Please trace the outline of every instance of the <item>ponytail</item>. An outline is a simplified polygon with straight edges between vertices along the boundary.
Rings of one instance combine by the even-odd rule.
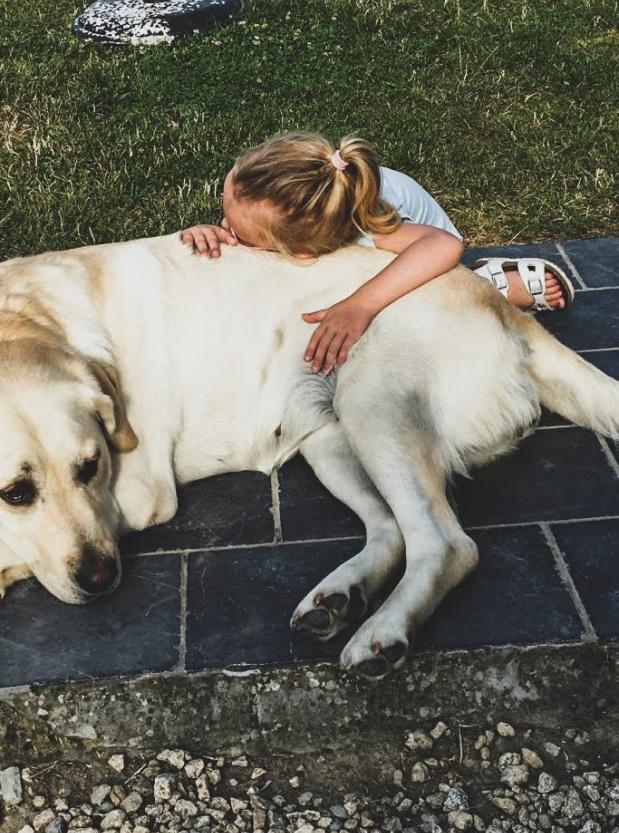
[[[373,148],[363,139],[352,137],[343,138],[337,150],[321,135],[309,133],[286,133],[253,148],[237,160],[232,172],[233,186],[237,197],[254,201],[267,200],[274,206],[278,215],[276,221],[261,231],[271,247],[288,255],[310,254],[315,255],[323,254],[355,241],[361,233],[387,234],[396,230],[401,222],[394,208],[380,198],[380,170]]]

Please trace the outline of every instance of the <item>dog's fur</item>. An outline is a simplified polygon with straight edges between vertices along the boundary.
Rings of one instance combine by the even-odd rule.
[[[174,236],[99,246],[8,261],[0,266],[0,591],[32,572],[59,599],[77,604],[116,585],[120,575],[116,539],[119,529],[139,529],[171,519],[177,509],[175,484],[223,472],[251,469],[269,472],[300,450],[325,486],[359,515],[368,529],[365,547],[311,591],[294,612],[293,625],[326,640],[364,613],[368,602],[406,557],[406,570],[396,589],[350,640],[342,655],[343,666],[377,677],[401,663],[412,635],[442,599],[478,562],[475,544],[462,530],[445,496],[446,478],[507,451],[536,424],[542,403],[573,421],[615,437],[619,431],[619,385],[553,339],[533,318],[511,307],[493,288],[461,266],[394,303],[378,316],[335,377],[312,377],[301,358],[311,330],[300,318],[302,311],[325,307],[347,295],[390,261],[392,255],[360,247],[346,248],[310,264],[295,264],[271,253],[225,246],[220,259],[199,258]]]

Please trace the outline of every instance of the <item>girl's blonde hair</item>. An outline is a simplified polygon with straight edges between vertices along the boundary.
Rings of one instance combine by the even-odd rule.
[[[251,149],[238,159],[232,171],[232,179],[235,195],[241,199],[270,202],[276,210],[276,219],[260,230],[269,247],[288,255],[312,254],[317,255],[327,253],[352,242],[362,233],[388,234],[396,230],[402,224],[394,208],[380,198],[380,178],[379,167],[373,147],[363,139],[349,136],[342,139],[337,150],[344,166],[336,167],[331,158],[336,150],[322,135],[300,132],[277,136]]]

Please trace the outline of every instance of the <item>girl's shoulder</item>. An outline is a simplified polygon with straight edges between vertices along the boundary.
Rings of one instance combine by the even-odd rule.
[[[381,178],[380,196],[397,210],[400,215],[404,217],[399,208],[409,208],[415,204],[423,203],[424,198],[432,199],[419,183],[411,177],[404,173],[381,165],[379,169]]]
[[[380,197],[394,208],[403,222],[428,225],[444,229],[461,238],[460,234],[446,213],[436,201],[416,180],[404,173],[386,167],[380,166],[381,182]]]

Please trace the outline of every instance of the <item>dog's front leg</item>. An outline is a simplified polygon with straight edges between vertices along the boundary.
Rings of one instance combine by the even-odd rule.
[[[0,571],[0,601],[4,598],[7,589],[16,582],[29,577],[33,574],[27,565],[23,564]]]
[[[144,342],[143,349],[149,356],[148,364],[133,364],[127,357],[121,369],[121,375],[125,389],[131,392],[127,405],[128,420],[138,439],[138,446],[130,454],[119,455],[113,491],[121,512],[121,532],[139,530],[170,520],[178,510],[173,461],[174,443],[179,433],[182,419],[180,404],[182,397],[175,385],[175,381],[160,333],[165,324],[159,322],[156,338]]]
[[[0,540],[0,601],[5,595],[6,591],[13,583],[26,578],[32,575],[30,568],[24,563],[19,563],[18,557]]]
[[[139,530],[168,521],[174,516],[177,510],[177,498],[172,459],[171,444],[162,443],[158,446],[140,438],[140,443],[137,449],[129,454],[120,456],[117,462],[117,469],[114,486],[114,496],[121,512],[120,529],[121,533],[133,530]]]

